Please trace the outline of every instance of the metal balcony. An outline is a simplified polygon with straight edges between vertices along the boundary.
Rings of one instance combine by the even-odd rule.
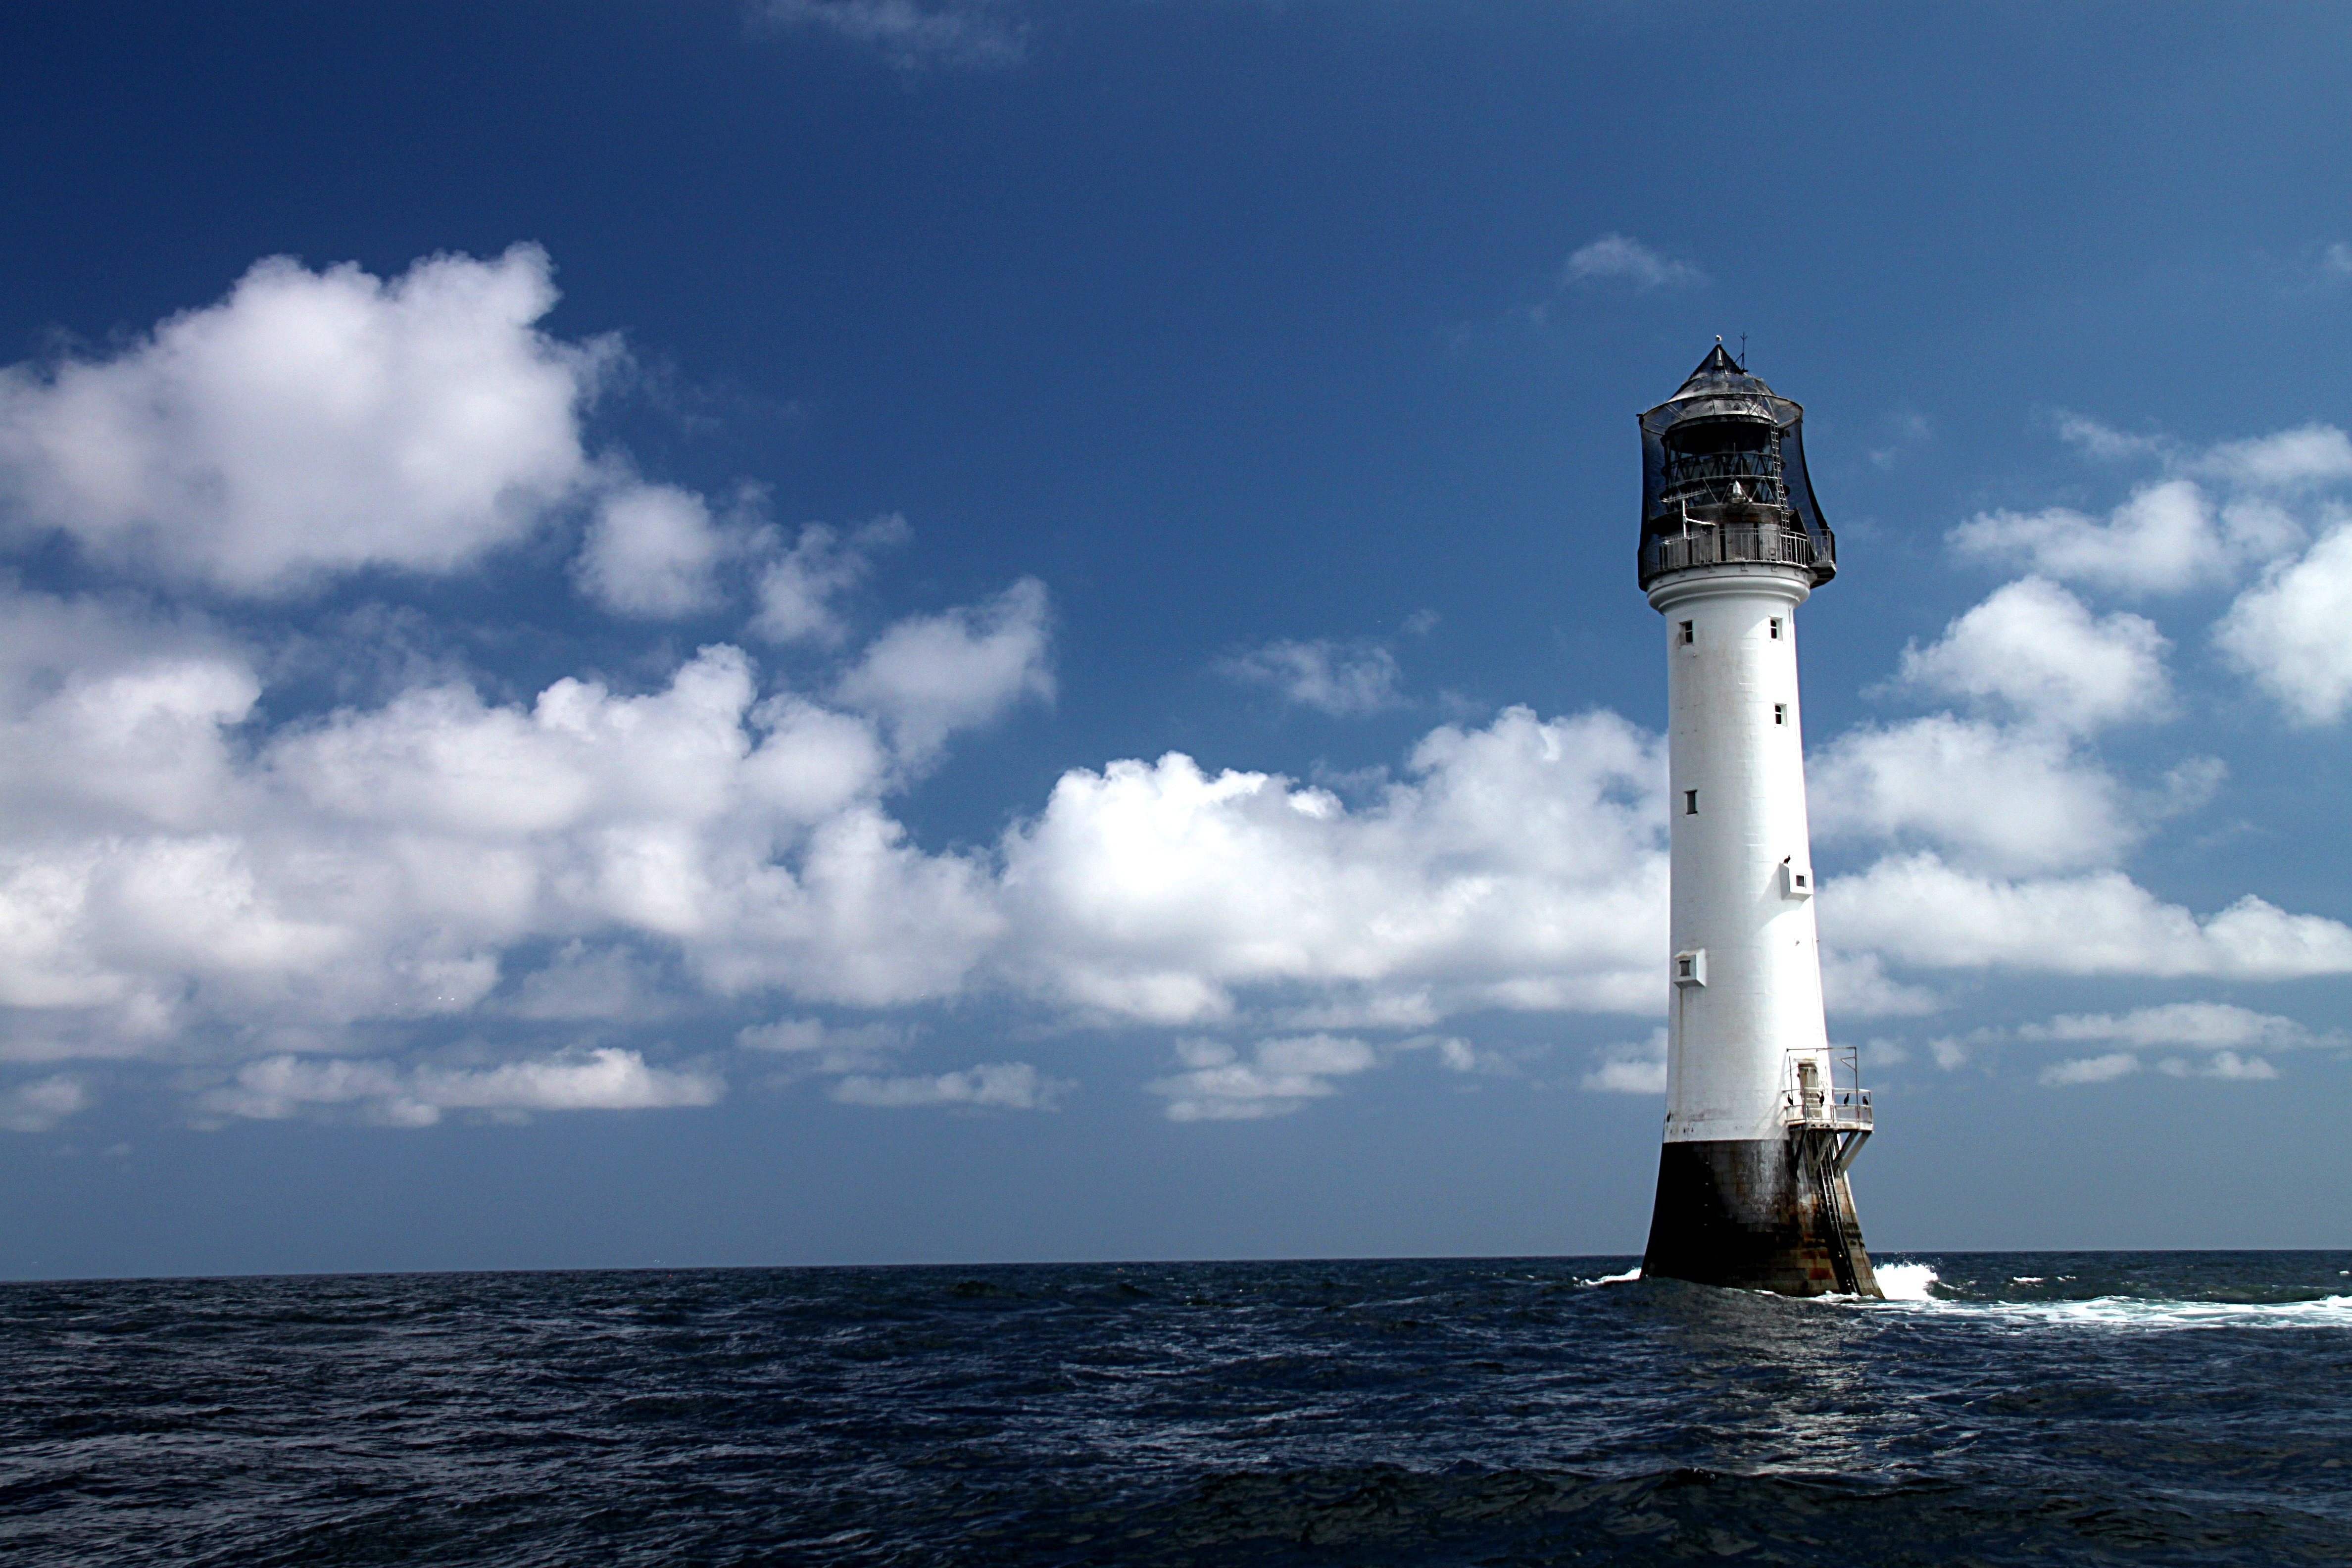
[[[1709,521],[1689,517],[1673,532],[1644,531],[1640,544],[1639,583],[1645,589],[1659,577],[1679,571],[1725,563],[1752,563],[1792,566],[1807,570],[1817,585],[1836,574],[1834,537],[1825,526],[1815,535],[1774,521]]]

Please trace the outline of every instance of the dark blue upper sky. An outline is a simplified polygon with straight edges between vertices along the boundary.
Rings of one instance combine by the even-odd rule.
[[[2,51],[1,538],[9,575],[0,787],[0,1121],[11,1189],[0,1273],[1262,1253],[1627,1251],[1639,1240],[1654,1154],[1647,952],[1658,624],[1633,584],[1638,411],[1667,395],[1719,334],[1808,413],[1809,452],[1845,570],[1803,613],[1807,721],[1834,1015],[1886,1099],[1857,1187],[1879,1246],[2337,1245],[2351,946],[2342,615],[2352,614],[2352,448],[2336,352],[2352,301],[2344,13],[2329,6],[1779,7],[999,0],[702,0],[680,5],[20,6]],[[565,731],[540,696],[567,679],[656,704],[723,644],[751,661],[723,734],[751,747],[798,700],[870,770],[780,828],[775,782],[612,710]],[[434,418],[516,418],[440,496]],[[818,894],[827,845],[856,829],[865,892]],[[1118,796],[1107,768],[1192,757],[1211,796],[1162,771]],[[436,256],[459,303],[438,316],[398,281]],[[759,621],[789,565],[817,621]],[[561,297],[543,315],[483,302],[545,275]],[[803,795],[836,755],[776,748]],[[1295,780],[1214,795],[1220,769]]]

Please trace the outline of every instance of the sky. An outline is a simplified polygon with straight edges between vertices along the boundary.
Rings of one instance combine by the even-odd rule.
[[[36,4],[0,52],[0,1277],[1042,1259],[1638,1253],[1647,1226],[1662,1105],[1666,884],[1662,627],[1635,585],[1640,410],[1666,397],[1718,338],[1808,412],[1808,455],[1842,570],[1796,616],[1832,1038],[1856,1048],[1881,1128],[1853,1173],[1874,1250],[2352,1246],[2340,1197],[2352,1179],[2352,130],[2339,101],[2352,19],[2337,7],[1458,5],[1413,0],[675,0],[670,4]]]

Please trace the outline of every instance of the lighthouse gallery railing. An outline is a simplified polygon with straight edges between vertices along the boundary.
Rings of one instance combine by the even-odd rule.
[[[1834,537],[1825,526],[1816,535],[1772,522],[1706,522],[1692,519],[1679,533],[1644,532],[1640,546],[1639,582],[1645,587],[1659,575],[1691,568],[1727,563],[1755,563],[1795,566],[1813,571],[1819,581],[1835,570]]]

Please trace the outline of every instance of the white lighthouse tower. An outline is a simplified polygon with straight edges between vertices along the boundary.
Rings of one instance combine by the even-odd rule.
[[[1798,608],[1835,573],[1834,540],[1821,518],[1803,461],[1801,405],[1778,395],[1725,353],[1720,341],[1673,398],[1640,416],[1645,465],[1639,582],[1664,619],[1668,662],[1672,892],[1668,1094],[1659,1184],[1643,1273],[1795,1295],[1879,1293],[1854,1213],[1846,1171],[1873,1128],[1868,1098],[1853,1082],[1852,1055],[1832,1052],[1825,1035],[1803,772],[1796,635]]]

